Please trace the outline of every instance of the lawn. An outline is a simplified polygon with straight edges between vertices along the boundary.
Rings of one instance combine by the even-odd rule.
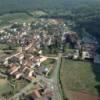
[[[60,76],[62,83],[63,89],[66,96],[68,91],[68,90],[77,91],[79,91],[87,93],[93,95],[98,95],[98,91],[95,87],[98,85],[100,85],[100,84],[99,80],[97,83],[96,78],[96,74],[94,72],[95,66],[93,67],[92,63],[88,62],[80,61],[75,61],[64,59],[62,61],[62,65],[61,69]]]

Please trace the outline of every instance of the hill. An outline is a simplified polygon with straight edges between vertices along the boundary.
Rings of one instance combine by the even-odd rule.
[[[98,5],[100,2],[100,0],[87,0],[89,1],[85,0],[0,0],[0,13],[3,13],[12,11],[16,11],[31,10],[40,9],[44,10],[45,9],[50,9],[48,10],[53,9],[53,10],[56,9],[67,9],[71,8],[76,7],[87,5]]]

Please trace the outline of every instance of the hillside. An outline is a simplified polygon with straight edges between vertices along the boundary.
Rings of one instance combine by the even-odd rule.
[[[18,11],[29,10],[40,9],[44,10],[45,9],[54,9],[52,10],[57,9],[64,9],[68,8],[66,9],[70,8],[77,7],[85,5],[98,5],[99,2],[100,4],[100,0],[87,0],[89,1],[85,0],[0,0],[0,13],[2,13],[12,11]]]

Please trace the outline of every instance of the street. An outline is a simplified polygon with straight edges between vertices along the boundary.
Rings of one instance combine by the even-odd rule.
[[[62,55],[60,52],[58,55],[57,64],[53,74],[52,77],[54,88],[55,93],[54,96],[55,94],[55,99],[53,100],[62,100],[61,91],[60,92],[59,81],[59,72],[61,63],[61,59]]]

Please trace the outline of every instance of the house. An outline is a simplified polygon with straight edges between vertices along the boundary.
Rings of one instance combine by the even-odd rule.
[[[36,63],[33,63],[31,67],[31,68],[35,68],[36,67]]]
[[[29,81],[31,81],[36,79],[36,76],[31,76],[33,77],[27,77],[25,78]]]
[[[11,74],[9,75],[12,75],[20,69],[20,65],[19,67],[15,65],[14,64],[8,72]]]
[[[31,96],[32,100],[36,100],[36,99],[41,97],[41,96],[38,90],[34,90],[30,95],[30,98]]]
[[[41,49],[38,53],[41,55],[42,55],[42,51]]]
[[[18,57],[17,58],[20,60],[22,60],[24,58],[24,54],[20,54],[16,56]]]
[[[12,75],[16,77],[16,79],[18,79],[23,75],[23,71],[24,71],[26,67],[21,66],[11,65],[10,69],[7,71],[11,74],[9,75]]]
[[[81,50],[82,58],[83,59],[94,59],[95,54],[96,52],[97,46],[94,44],[87,43],[83,43],[82,46]]]
[[[18,71],[16,71],[13,75],[17,78],[15,79],[18,79],[24,74]]]
[[[85,59],[94,59],[94,53],[92,52],[86,51],[82,51],[82,57],[83,61]]]
[[[8,63],[15,63],[13,64],[18,63],[19,63],[19,58],[18,58],[15,56],[11,57],[13,58],[8,59]]]
[[[100,54],[96,54],[94,58],[94,63],[99,64],[100,64]]]
[[[90,51],[95,52],[97,48],[97,46],[95,44],[85,43],[83,44],[82,45],[82,50],[85,51]]]
[[[8,60],[5,60],[3,64],[6,66],[8,65]]]
[[[26,67],[27,66],[29,68],[31,68],[33,63],[32,61],[28,60],[27,61]]]
[[[46,70],[44,66],[40,66],[40,67],[35,68],[34,71],[37,75],[41,75],[45,74],[47,69]]]
[[[33,91],[30,95],[30,97],[34,100],[52,100],[53,93],[50,89],[49,91],[48,88],[44,89],[45,88],[39,88],[41,89],[37,89]]]
[[[24,77],[32,76],[32,71],[31,73],[30,69],[27,68],[23,71]],[[29,75],[29,73],[30,73],[30,74]]]
[[[79,54],[79,50],[76,50],[73,55],[73,59],[78,59],[80,55]]]
[[[6,31],[4,29],[0,29],[0,33],[4,33]]]
[[[31,76],[32,78],[34,71],[30,71],[28,75],[30,78]]]

